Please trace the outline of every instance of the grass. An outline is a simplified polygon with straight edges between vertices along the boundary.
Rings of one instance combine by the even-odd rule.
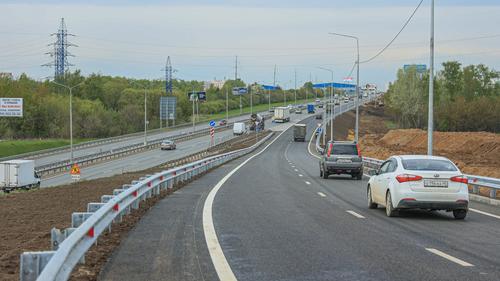
[[[387,121],[384,121],[384,123],[387,129],[391,130],[396,129],[398,128],[397,124],[394,122],[389,120],[385,120]]]
[[[69,145],[71,141],[64,139],[29,139],[25,140],[10,140],[0,141],[0,157],[4,157],[35,151],[53,148]],[[74,144],[80,143],[82,142],[89,141],[92,139],[74,139]]]

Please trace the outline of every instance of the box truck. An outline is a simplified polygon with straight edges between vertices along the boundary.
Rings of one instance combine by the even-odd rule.
[[[275,108],[274,117],[274,121],[280,123],[289,122],[290,120],[290,109],[287,107],[277,107]]]
[[[246,133],[247,131],[246,124],[242,122],[235,122],[233,125],[233,135],[241,135]]]
[[[295,142],[300,141],[305,141],[306,135],[306,125],[304,124],[295,124],[294,127],[293,134],[294,140]]]
[[[35,173],[35,164],[34,160],[10,160],[8,161],[0,162],[0,189],[5,192],[9,192],[15,189],[27,189],[36,188],[40,186],[41,178]]]

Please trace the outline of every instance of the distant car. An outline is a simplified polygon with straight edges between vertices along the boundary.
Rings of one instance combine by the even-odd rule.
[[[370,171],[371,178],[368,183],[367,190],[367,199],[369,208],[375,208],[379,205],[385,206],[387,216],[391,217],[396,215],[399,209],[417,209],[440,210],[452,211],[455,219],[463,219],[467,216],[469,199],[467,179],[453,162],[446,158],[442,157],[422,155],[403,155],[401,156],[393,156],[386,160],[377,171]]]
[[[317,114],[315,117],[315,119],[322,119],[323,115],[321,114]]]
[[[219,126],[226,126],[227,124],[227,120],[223,119],[219,121]]]
[[[301,108],[299,108],[295,110],[295,114],[302,114],[303,113]]]
[[[160,146],[160,149],[163,150],[174,150],[176,149],[176,145],[174,141],[172,140],[163,140]]]
[[[363,165],[362,158],[359,147],[356,142],[344,141],[336,141],[332,142],[330,140],[327,144],[319,163],[320,169],[320,174],[324,179],[328,179],[329,175],[334,174],[349,174],[354,178],[358,180],[362,180],[363,170]]]
[[[318,106],[318,108],[323,108],[324,107],[323,103],[320,103]]]
[[[270,107],[272,108],[268,111],[270,112],[274,112],[275,111],[275,107]]]

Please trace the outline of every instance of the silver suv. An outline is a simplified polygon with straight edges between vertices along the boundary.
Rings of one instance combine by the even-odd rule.
[[[362,180],[363,170],[363,165],[362,158],[358,144],[354,142],[339,141],[329,142],[327,144],[319,163],[320,169],[320,176],[326,179],[332,174],[349,174],[358,180]]]

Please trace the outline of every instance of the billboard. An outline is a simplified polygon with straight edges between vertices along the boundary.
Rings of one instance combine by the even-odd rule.
[[[427,66],[424,64],[405,64],[403,67],[403,69],[406,73],[410,67],[414,67],[416,68],[416,72],[421,74],[426,72],[427,70]]]
[[[206,92],[204,91],[200,92],[188,92],[189,100],[191,101],[195,100],[202,101],[202,102],[206,101]]]
[[[248,89],[245,87],[234,87],[232,90],[232,94],[235,95],[244,95],[248,93]]]
[[[23,98],[0,98],[0,117],[23,117]]]
[[[173,96],[163,96],[161,97],[160,98],[160,119],[163,120],[175,120],[176,112],[176,108],[177,98]]]

